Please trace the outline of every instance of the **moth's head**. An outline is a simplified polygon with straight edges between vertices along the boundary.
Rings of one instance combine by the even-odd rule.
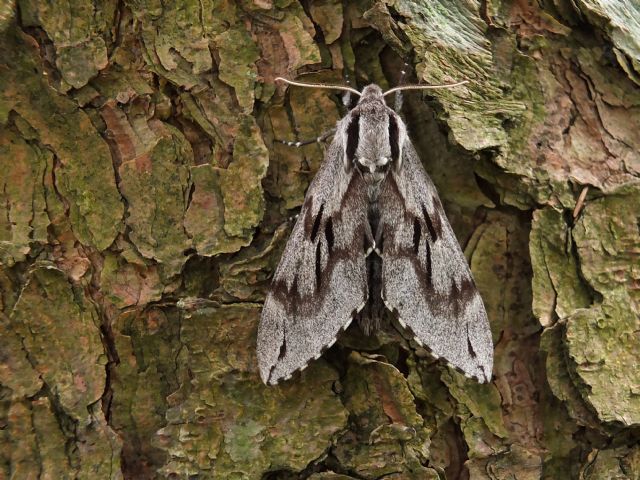
[[[384,103],[384,98],[382,89],[378,85],[374,84],[370,84],[365,87],[360,94],[358,105],[374,101]]]
[[[403,146],[406,139],[406,128],[400,117],[385,104],[382,91],[376,84],[365,87],[357,105],[341,122],[338,129],[338,134],[343,146],[345,168],[358,167],[362,172],[375,173],[386,173],[391,166],[397,169],[401,167]]]
[[[397,170],[401,168],[403,146],[406,140],[406,128],[400,117],[386,105],[383,97],[402,90],[419,90],[455,87],[467,83],[466,80],[452,84],[438,85],[411,85],[395,87],[384,92],[375,84],[368,85],[361,92],[348,86],[313,84],[293,81],[278,77],[275,80],[302,87],[332,89],[347,91],[360,97],[357,105],[346,117],[341,120],[336,133],[336,139],[342,143],[345,169],[355,166],[364,172],[377,173],[385,173],[391,165]]]

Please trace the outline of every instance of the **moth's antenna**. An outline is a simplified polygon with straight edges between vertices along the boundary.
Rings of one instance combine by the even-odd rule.
[[[332,89],[341,90],[345,91],[361,96],[360,92],[350,87],[336,85],[318,84],[313,84],[293,81],[280,77],[276,77],[274,81],[282,81],[290,85],[305,87],[309,88]]]
[[[450,88],[465,84],[470,82],[468,80],[464,80],[456,83],[451,84],[433,85],[415,85],[399,86],[391,89],[383,93],[383,96],[386,96],[392,93],[404,90],[414,90],[431,89]]]

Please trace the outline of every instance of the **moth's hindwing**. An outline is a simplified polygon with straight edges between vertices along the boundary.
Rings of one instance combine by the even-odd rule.
[[[339,132],[329,148],[324,162],[309,188],[301,211],[275,273],[271,289],[266,298],[258,331],[257,353],[261,379],[268,384],[274,384],[306,366],[310,360],[317,358],[334,343],[340,330],[348,326],[356,312],[365,304],[367,297],[365,254],[365,228],[367,220],[367,203],[366,190],[361,175],[354,175],[347,162],[343,161],[345,140]]]
[[[469,267],[445,214],[433,183],[426,174],[411,143],[407,138],[404,145],[401,168],[392,170],[383,183],[379,198],[380,214],[382,269],[382,295],[387,308],[396,312],[401,325],[412,331],[416,339],[438,357],[442,357],[469,377],[485,382],[491,379],[493,359],[493,346],[490,328],[483,303],[472,277]]]

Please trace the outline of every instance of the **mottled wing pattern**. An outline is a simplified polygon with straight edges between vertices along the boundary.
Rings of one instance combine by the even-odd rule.
[[[426,174],[412,145],[406,140],[401,169],[393,169],[385,179],[379,198],[380,210],[380,238],[378,248],[382,254],[382,296],[388,308],[396,312],[401,325],[411,330],[417,340],[438,357],[442,357],[469,377],[474,377],[481,382],[488,382],[491,377],[493,358],[493,346],[490,328],[482,300],[475,286],[469,267],[445,214],[432,181]]]
[[[328,150],[325,161],[310,186],[301,211],[284,251],[265,302],[258,331],[257,351],[260,373],[264,383],[273,384],[290,377],[296,370],[304,368],[311,359],[319,358],[323,351],[334,343],[338,332],[349,325],[354,315],[367,301],[367,290],[365,256],[365,239],[367,220],[367,205],[366,190],[361,175],[345,169],[342,140],[336,138]]]

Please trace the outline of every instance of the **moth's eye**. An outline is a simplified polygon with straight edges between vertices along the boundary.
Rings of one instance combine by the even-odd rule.
[[[380,166],[381,165],[385,165],[389,162],[389,158],[387,157],[381,157],[379,161]]]
[[[370,163],[369,159],[363,157],[359,157],[358,160],[359,163],[363,165],[368,165]]]

